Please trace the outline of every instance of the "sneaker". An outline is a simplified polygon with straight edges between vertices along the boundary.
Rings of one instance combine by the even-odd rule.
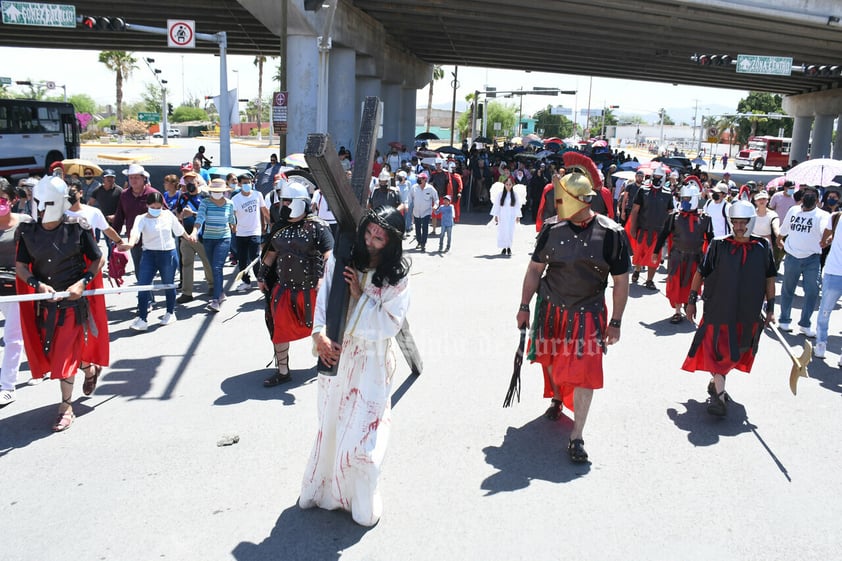
[[[165,313],[160,319],[160,325],[169,325],[177,321],[177,319],[174,313]]]
[[[0,408],[4,407],[10,404],[16,400],[16,394],[14,389],[10,390],[6,390],[0,391]]]
[[[838,362],[837,363],[837,367],[842,368],[842,356],[840,356],[840,358]]]
[[[219,299],[219,303],[220,305],[225,301],[227,300],[227,295],[223,292],[222,292]]]
[[[251,289],[251,283],[249,282],[244,282],[246,281],[242,282],[237,286],[235,290],[238,292],[243,292],[247,291]]]
[[[791,332],[792,328],[791,323],[787,322],[780,322],[779,321],[778,326],[781,331]]]
[[[220,303],[218,300],[214,299],[207,304],[206,309],[210,311],[217,312],[221,311],[220,310]]]
[[[148,328],[148,323],[138,316],[130,326],[130,329],[137,331],[146,331]]]
[[[816,336],[816,331],[810,327],[809,326],[807,327],[799,326],[799,333],[804,335],[809,338],[815,338]]]
[[[191,302],[194,298],[193,296],[188,294],[182,293],[176,300],[177,303],[181,304]]]
[[[826,343],[817,343],[814,348],[814,357],[819,358],[825,358],[826,350]]]

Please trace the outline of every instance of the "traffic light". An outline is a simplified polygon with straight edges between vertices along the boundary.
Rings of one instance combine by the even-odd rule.
[[[816,76],[818,75],[819,67],[816,65],[809,65],[804,68],[804,74],[811,77]]]
[[[705,54],[699,55],[697,54],[690,58],[695,61],[699,65],[706,66],[711,64],[711,59],[710,55]]]
[[[617,105],[609,105],[608,108],[611,109],[617,109],[621,106]]]
[[[171,103],[167,103],[167,115],[170,117],[172,117],[173,113],[173,107]]]
[[[83,28],[94,31],[105,31],[118,32],[125,31],[126,27],[125,19],[118,17],[86,16],[81,15],[78,20],[81,24]]]
[[[489,98],[496,98],[497,92],[497,88],[495,87],[486,87],[486,96]]]
[[[724,55],[715,55],[711,56],[711,64],[715,66],[727,66],[731,64],[731,56],[722,54]]]
[[[726,54],[717,54],[713,55],[709,54],[694,54],[691,58],[691,60],[702,66],[730,66],[733,60],[731,56]]]

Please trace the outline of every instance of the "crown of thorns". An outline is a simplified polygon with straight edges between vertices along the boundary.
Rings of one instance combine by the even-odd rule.
[[[385,220],[385,218],[371,209],[368,209],[363,216],[361,223],[361,225],[365,225],[368,222],[373,222],[389,233],[395,236],[402,237],[404,233],[394,226]]]

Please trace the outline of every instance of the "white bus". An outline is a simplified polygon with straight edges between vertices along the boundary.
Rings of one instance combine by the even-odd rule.
[[[79,126],[73,106],[68,103],[18,99],[0,99],[0,176],[10,177],[37,174],[44,174],[52,163],[70,158],[79,158],[80,140]]]

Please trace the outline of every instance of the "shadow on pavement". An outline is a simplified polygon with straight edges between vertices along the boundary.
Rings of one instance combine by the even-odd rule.
[[[680,323],[676,324],[670,323],[671,316],[664,319],[651,323],[639,322],[639,325],[649,330],[657,337],[673,335],[677,333],[692,333],[696,331],[696,326],[685,317]]]
[[[308,369],[291,370],[292,380],[278,386],[266,388],[262,382],[276,372],[274,365],[269,368],[255,370],[230,377],[222,381],[220,388],[224,394],[214,401],[214,405],[231,405],[253,400],[281,400],[285,406],[295,405],[295,395],[290,392],[296,388],[314,382],[317,377],[316,365]]]
[[[141,399],[149,392],[152,386],[152,382],[162,362],[162,355],[144,359],[125,359],[114,362],[109,366],[105,367],[93,395],[117,395],[135,399]]]
[[[360,541],[370,529],[356,524],[347,511],[328,511],[316,508],[301,510],[296,503],[282,512],[269,536],[258,544],[243,541],[233,549],[232,556],[238,561],[288,560],[293,561],[337,561],[344,551]]]
[[[748,422],[746,410],[743,405],[733,401],[727,402],[727,417],[718,417],[711,415],[707,412],[707,401],[700,402],[692,399],[683,404],[685,411],[681,414],[677,409],[671,408],[665,412],[672,422],[680,429],[687,432],[688,441],[695,446],[708,446],[718,443],[721,437],[732,437],[755,430],[756,426]]]
[[[509,427],[501,445],[497,447],[490,446],[483,449],[487,463],[499,471],[485,479],[481,485],[487,496],[502,492],[509,492],[527,488],[532,480],[541,480],[553,483],[566,483],[587,474],[590,469],[590,464],[573,464],[569,459],[567,448],[568,438],[573,422],[565,416],[557,422],[550,421],[542,415],[519,428]]]
[[[0,459],[13,450],[23,448],[36,441],[55,434],[56,438],[63,436],[52,432],[52,426],[56,419],[60,397],[59,390],[56,390],[56,403],[47,405],[34,409],[23,411],[19,414],[6,417],[0,421]],[[90,412],[95,408],[85,404],[88,398],[82,398],[73,400],[73,410],[77,418],[75,422],[79,422],[79,418]],[[14,407],[19,404],[14,403],[7,407]],[[68,430],[74,430],[73,426]]]

